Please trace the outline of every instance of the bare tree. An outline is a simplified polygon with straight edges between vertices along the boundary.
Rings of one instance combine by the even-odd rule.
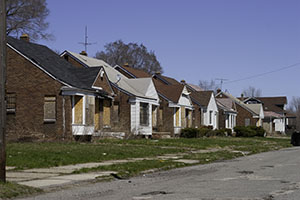
[[[17,37],[24,33],[28,34],[32,40],[45,39],[52,39],[53,35],[45,32],[50,24],[45,21],[47,16],[49,15],[49,10],[47,9],[47,5],[46,0],[7,0],[6,6],[7,26],[6,32],[8,36],[9,35]]]
[[[249,88],[243,90],[242,93],[245,97],[258,97],[262,96],[262,92],[261,89],[256,89],[255,87],[251,86],[247,87]]]
[[[290,101],[287,109],[288,111],[289,112],[295,115],[296,117],[296,119],[295,124],[298,130],[300,130],[300,97],[293,97],[291,101]]]
[[[216,92],[219,87],[214,80],[206,81],[208,80],[200,80],[198,86],[199,84],[200,89],[201,87],[204,91],[211,90],[212,90]]]
[[[154,51],[148,51],[146,47],[142,44],[138,45],[137,43],[130,43],[126,44],[121,40],[117,40],[117,41],[109,43],[105,45],[105,50],[100,52],[96,52],[96,58],[102,59],[108,63],[113,66],[118,65],[123,66],[121,65],[127,64],[132,67],[136,68],[141,69],[149,73],[159,72],[163,73],[162,68],[160,64],[155,55]]]

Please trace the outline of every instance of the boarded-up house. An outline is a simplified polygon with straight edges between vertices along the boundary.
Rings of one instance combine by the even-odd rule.
[[[88,56],[75,53],[66,50],[61,56],[62,57],[70,62],[80,68],[93,68],[101,66],[104,69],[107,79],[113,90],[114,96],[114,100],[111,104],[107,104],[106,109],[104,112],[107,119],[104,129],[99,130],[98,134],[102,135],[113,134],[117,132],[122,133],[147,136],[151,136],[153,128],[157,122],[157,111],[159,104],[159,99],[151,78],[129,79],[125,76],[103,61],[98,59],[88,57]]]
[[[75,135],[92,135],[94,127],[94,104],[95,98],[99,98],[111,101],[111,95],[96,85],[102,77],[103,70],[101,67],[90,69],[77,69],[54,52],[45,46],[32,43],[29,42],[29,38],[24,35],[24,40],[20,40],[9,37],[7,39],[7,79],[6,87],[7,111],[7,137],[12,140],[21,139],[43,139],[70,138]]]
[[[128,66],[115,66],[115,70],[116,69],[125,76],[132,79],[140,78],[145,77],[152,77],[156,89],[160,98],[160,106],[158,112],[158,121],[157,126],[155,130],[158,132],[168,132],[175,136],[179,134],[182,128],[190,127],[194,127],[194,107],[190,98],[189,93],[185,85],[180,84],[179,82],[172,78],[164,76],[158,73],[152,75],[142,70],[133,68]]]

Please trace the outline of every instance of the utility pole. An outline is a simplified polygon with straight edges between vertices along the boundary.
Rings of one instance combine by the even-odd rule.
[[[228,80],[229,79],[219,78],[215,79],[220,81],[220,88],[222,91],[222,88],[223,82]]]
[[[6,4],[5,0],[0,0],[0,181],[5,183],[6,179],[6,158],[5,143],[5,139],[6,111],[5,93],[6,77]]]

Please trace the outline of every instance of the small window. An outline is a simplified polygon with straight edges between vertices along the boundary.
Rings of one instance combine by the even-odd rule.
[[[7,101],[6,107],[7,113],[14,114],[15,114],[16,110],[16,93],[7,93],[6,96],[6,103]]]
[[[55,122],[56,120],[56,97],[54,96],[47,96],[45,97],[44,98],[44,122]]]
[[[140,124],[145,126],[149,125],[149,107],[147,106],[150,106],[146,103],[140,103]]]

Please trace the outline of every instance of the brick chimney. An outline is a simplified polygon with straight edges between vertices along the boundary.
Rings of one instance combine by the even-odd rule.
[[[30,41],[29,35],[24,33],[25,34],[23,34],[19,37],[21,38],[19,39],[27,42],[31,42]]]
[[[242,92],[241,97],[241,101],[244,101],[244,94]]]
[[[80,55],[88,56],[86,55],[88,55],[86,51],[81,51]]]
[[[186,81],[185,80],[181,80],[182,85],[183,84],[186,84]]]
[[[160,71],[156,71],[155,74],[156,75],[161,75],[161,72]]]

